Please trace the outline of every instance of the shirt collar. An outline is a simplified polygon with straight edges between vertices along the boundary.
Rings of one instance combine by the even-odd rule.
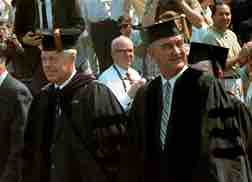
[[[4,81],[8,74],[8,71],[7,70],[3,72],[0,76],[0,85],[2,85],[3,81]]]
[[[116,64],[115,65],[116,67],[122,76],[124,77],[129,70],[130,69],[127,70],[122,68]]]
[[[77,72],[75,68],[74,70],[69,78],[64,82],[60,85],[55,84],[55,88],[59,88],[61,90],[69,83],[76,73]]]
[[[228,30],[227,28],[224,32],[222,31],[217,30],[217,29],[214,25],[209,28],[213,28],[211,29],[222,36],[226,35],[228,31]]]
[[[170,79],[169,80],[165,79],[163,75],[161,73],[162,86],[164,86],[168,80],[170,82],[172,89],[174,86],[176,81],[188,67],[188,65],[185,65],[182,70]]]

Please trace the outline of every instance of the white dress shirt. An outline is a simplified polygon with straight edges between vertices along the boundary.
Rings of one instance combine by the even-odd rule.
[[[127,70],[123,69],[117,65],[115,65],[118,70],[122,76],[123,80],[122,80],[113,66],[114,65],[112,65],[100,75],[98,80],[109,88],[116,97],[121,105],[124,109],[126,112],[129,108],[129,106],[132,101],[133,100],[129,97],[127,93],[131,86],[129,81],[124,79],[125,78],[127,77],[126,74],[128,72],[133,80],[139,80],[142,78],[141,77],[138,72],[133,69],[134,68],[130,68]],[[126,93],[124,87],[123,82],[125,83],[126,87]]]
[[[60,85],[55,84],[55,88],[59,88],[61,90],[68,84],[77,72],[75,68],[74,70],[68,79],[65,81]]]
[[[53,29],[53,20],[52,9],[52,5],[51,0],[43,0],[45,1],[46,9],[47,21],[48,25],[48,29]],[[43,26],[42,8],[42,5],[41,0],[37,0],[38,5],[39,9],[40,26],[41,29],[45,28]]]
[[[188,65],[185,65],[181,71],[170,79],[168,80],[164,78],[162,74],[161,75],[162,85],[163,93],[167,93],[166,92],[167,87],[165,85],[167,81],[169,81],[171,86],[170,91],[171,92],[170,95],[171,99],[170,97],[170,103],[171,103],[172,103],[172,99],[174,87],[177,80],[183,73],[188,67]],[[170,104],[168,109],[169,113],[171,110],[171,105],[172,104]],[[163,104],[165,101],[165,94],[163,94]]]

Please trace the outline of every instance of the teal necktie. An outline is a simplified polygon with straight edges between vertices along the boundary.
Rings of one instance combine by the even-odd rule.
[[[167,131],[168,122],[170,114],[171,100],[171,84],[167,81],[164,86],[165,88],[164,93],[164,97],[163,108],[161,120],[160,135],[161,145],[162,143],[162,148],[164,149],[165,142]]]

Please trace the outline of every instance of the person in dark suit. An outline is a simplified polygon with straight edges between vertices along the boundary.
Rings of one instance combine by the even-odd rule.
[[[12,77],[8,72],[6,68],[6,62],[11,54],[16,52],[6,45],[8,41],[6,34],[1,34],[0,47],[0,103],[1,107],[0,114],[0,149],[0,182],[18,182],[21,178],[21,154],[23,146],[23,139],[24,129],[26,124],[28,112],[30,105],[32,101],[32,96],[30,92],[26,86],[19,81]]]
[[[25,49],[25,52],[23,56],[19,56],[15,62],[15,76],[29,85],[29,86],[34,94],[38,93],[40,89],[46,82],[46,80],[42,70],[40,58],[40,50],[38,47],[41,42],[41,36],[38,34],[36,34],[36,30],[41,28],[46,29],[46,28],[50,29],[59,27],[70,28],[78,28],[83,31],[85,27],[84,21],[81,15],[79,1],[75,0],[70,1],[68,0],[56,0],[52,1],[42,0],[23,0],[17,2],[15,18],[14,27],[14,31],[20,41]],[[46,2],[46,19],[47,23],[43,22],[42,4]]]
[[[127,174],[122,178],[126,181],[163,182],[202,182],[228,182],[232,181],[243,182],[252,180],[251,171],[247,152],[248,138],[252,139],[250,135],[251,125],[251,116],[247,108],[242,103],[228,95],[224,90],[220,82],[211,75],[192,68],[187,64],[187,58],[184,46],[183,37],[179,32],[173,20],[154,24],[146,28],[149,44],[151,54],[159,66],[161,75],[151,81],[139,90],[133,103],[128,124],[129,142],[129,151],[122,174]]]
[[[23,182],[33,181],[40,182],[69,182],[73,181],[84,182],[114,182],[117,177],[119,161],[120,143],[121,139],[125,131],[122,118],[123,114],[123,110],[118,101],[108,88],[94,80],[94,76],[81,73],[77,73],[74,62],[75,62],[77,51],[73,47],[81,32],[77,31],[66,31],[63,29],[57,29],[53,32],[45,32],[42,42],[43,49],[41,53],[43,69],[49,82],[34,99],[29,115],[27,127],[25,133],[25,145],[23,153],[24,164],[23,171]]]

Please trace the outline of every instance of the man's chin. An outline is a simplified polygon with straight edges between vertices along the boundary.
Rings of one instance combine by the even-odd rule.
[[[177,70],[182,69],[185,65],[185,63],[183,62],[172,62],[174,63],[167,64],[166,67],[168,69],[172,69]]]
[[[56,82],[56,78],[51,76],[46,76],[47,80],[51,83],[55,83]]]

